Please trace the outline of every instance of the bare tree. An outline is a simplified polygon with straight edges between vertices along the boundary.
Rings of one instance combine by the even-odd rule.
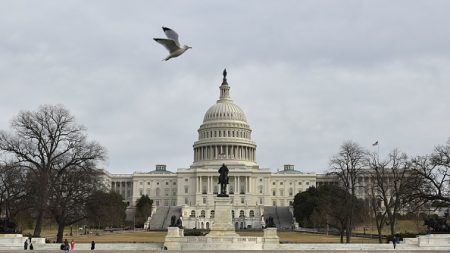
[[[369,207],[372,213],[372,215],[375,219],[377,230],[379,243],[382,243],[382,231],[385,223],[386,217],[387,216],[386,209],[382,207],[382,199],[377,188],[376,181],[372,178],[366,189],[367,199],[369,203]]]
[[[57,242],[60,243],[63,241],[63,233],[66,226],[71,225],[87,217],[86,208],[87,203],[91,194],[102,187],[99,176],[101,172],[100,171],[90,167],[73,167],[65,173],[58,175],[53,175],[51,179],[51,185],[49,197],[49,209],[51,213],[58,225],[57,238]]]
[[[425,204],[430,204],[435,207],[450,207],[450,139],[446,145],[435,147],[434,151],[430,155],[420,156],[412,159],[412,172],[414,175],[412,183],[415,187],[412,188],[412,198],[421,200]]]
[[[383,207],[371,207],[374,208],[379,208],[384,210],[378,215],[386,214],[389,222],[391,235],[395,235],[395,230],[398,214],[400,213],[401,209],[405,207],[408,191],[408,179],[411,174],[410,171],[410,164],[407,156],[405,153],[401,153],[396,149],[391,152],[385,160],[380,161],[377,154],[371,154],[368,163],[370,170],[372,187],[370,187],[373,192],[371,195],[382,203]]]
[[[346,191],[350,193],[351,197],[346,197],[344,200],[344,205],[348,207],[349,212],[348,213],[346,228],[346,242],[349,243],[351,239],[352,231],[354,224],[353,212],[355,207],[356,193],[358,185],[357,179],[363,172],[366,159],[366,151],[361,146],[354,142],[350,141],[346,141],[341,145],[339,153],[332,158],[330,162],[330,174],[335,175],[338,179],[340,184]]]
[[[105,152],[103,148],[95,142],[89,142],[85,133],[85,128],[77,124],[73,116],[62,106],[43,105],[36,111],[25,111],[21,112],[12,121],[11,126],[15,133],[0,132],[0,150],[12,156],[21,167],[28,169],[31,176],[35,181],[35,200],[34,207],[37,214],[34,236],[40,236],[42,228],[44,215],[48,208],[51,179],[54,175],[61,175],[74,166],[82,166],[86,163],[93,163],[105,159]]]

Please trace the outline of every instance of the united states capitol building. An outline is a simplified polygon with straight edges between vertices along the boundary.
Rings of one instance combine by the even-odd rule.
[[[106,171],[106,181],[111,190],[120,193],[129,205],[128,212],[128,217],[133,216],[135,201],[143,195],[148,195],[154,202],[154,216],[162,216],[160,224],[155,221],[149,225],[157,229],[167,228],[167,217],[174,215],[182,217],[184,228],[208,229],[214,217],[214,200],[219,189],[218,180],[218,170],[224,163],[229,169],[229,183],[227,191],[232,201],[232,218],[236,228],[261,228],[265,221],[264,217],[286,217],[284,223],[280,222],[280,226],[289,226],[293,225],[292,212],[289,207],[292,203],[296,194],[321,183],[332,183],[333,179],[323,174],[305,173],[294,169],[294,165],[284,165],[284,170],[276,172],[258,166],[256,156],[256,144],[252,139],[252,130],[242,109],[234,103],[230,96],[230,88],[224,71],[223,81],[220,87],[219,99],[206,111],[203,121],[198,130],[198,139],[193,145],[193,162],[189,168],[177,169],[175,173],[167,170],[166,165],[156,165],[155,170],[148,172],[135,172],[131,174],[111,174]]]

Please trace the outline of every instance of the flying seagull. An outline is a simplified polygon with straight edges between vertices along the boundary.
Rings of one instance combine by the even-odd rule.
[[[177,57],[192,47],[185,45],[181,47],[179,42],[178,39],[178,35],[175,31],[171,29],[166,27],[162,27],[163,30],[167,37],[167,39],[159,38],[154,38],[154,40],[164,46],[169,52],[169,56],[162,60],[166,61],[170,59],[171,58]]]

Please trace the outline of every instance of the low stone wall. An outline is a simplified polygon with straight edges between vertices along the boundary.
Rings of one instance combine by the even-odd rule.
[[[277,249],[279,244],[279,239],[276,228],[265,229],[263,237],[240,236],[236,234],[229,237],[225,232],[223,236],[208,235],[203,237],[184,236],[183,230],[176,227],[169,227],[165,240],[164,246],[171,250],[254,250],[273,249]]]

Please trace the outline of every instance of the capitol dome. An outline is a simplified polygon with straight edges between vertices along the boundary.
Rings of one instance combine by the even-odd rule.
[[[232,102],[227,101],[225,103],[219,100],[218,103],[217,103],[209,108],[204,117],[203,123],[210,121],[225,120],[241,121],[247,123],[247,120],[245,115],[241,108]]]
[[[220,86],[220,93],[219,100],[207,110],[204,116],[203,122],[198,131],[199,136],[198,140],[194,144],[194,161],[193,165],[220,164],[225,162],[230,163],[243,163],[247,165],[255,165],[255,155],[256,145],[251,139],[251,129],[247,121],[245,114],[241,108],[232,101],[229,94],[230,88],[226,79],[227,72],[224,70],[223,82]]]

